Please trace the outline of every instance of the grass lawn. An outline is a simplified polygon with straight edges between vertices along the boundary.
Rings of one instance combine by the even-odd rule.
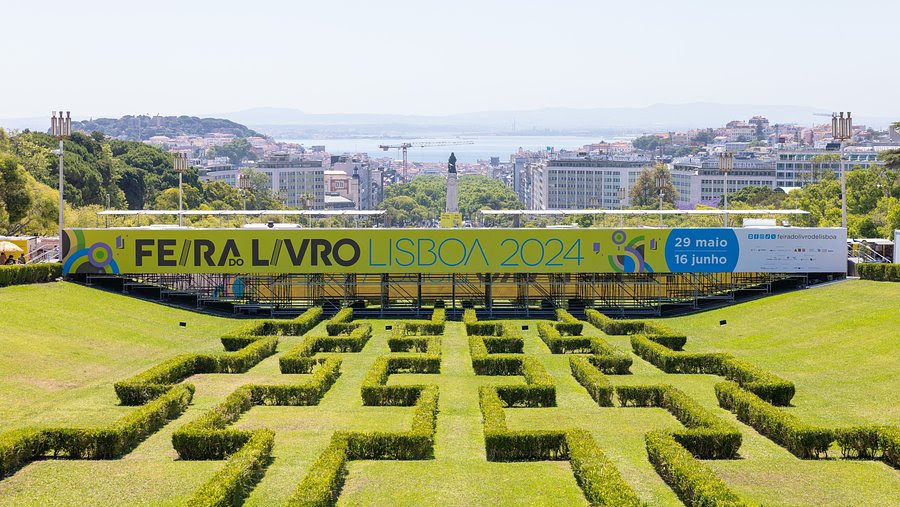
[[[240,321],[187,312],[66,283],[0,288],[0,432],[31,424],[94,425],[112,421],[133,408],[117,406],[112,384],[178,353],[222,350],[217,337]],[[900,284],[849,282],[775,297],[664,322],[689,334],[687,350],[731,352],[795,382],[798,390],[790,409],[809,422],[832,426],[868,422],[900,424],[900,332]],[[389,383],[435,383],[441,389],[434,460],[423,461],[353,461],[338,504],[347,505],[586,505],[567,462],[487,463],[477,393],[481,384],[517,382],[520,378],[475,376],[463,325],[450,321],[442,341],[442,369],[439,375],[392,374]],[[300,341],[301,337],[282,337],[277,353],[242,375],[196,375],[189,380],[198,388],[190,408],[120,461],[45,460],[32,463],[0,483],[0,505],[94,505],[179,504],[221,467],[222,461],[178,461],[171,444],[171,432],[202,414],[239,386],[249,382],[285,383],[278,369],[278,356]],[[609,377],[616,384],[670,383],[740,428],[744,438],[740,460],[705,461],[730,486],[751,500],[768,505],[891,505],[900,497],[900,472],[878,461],[800,460],[718,407],[712,387],[720,378],[707,375],[667,375],[635,356],[631,375]],[[386,321],[371,321],[375,333],[361,353],[343,355],[342,375],[317,407],[253,407],[233,426],[246,429],[265,427],[276,431],[273,459],[264,477],[247,499],[246,505],[280,505],[290,496],[336,429],[402,431],[410,426],[411,407],[364,407],[360,397],[361,382],[377,356],[388,353]],[[510,429],[552,429],[579,427],[587,429],[642,499],[652,505],[680,505],[679,500],[648,462],[642,436],[649,430],[679,427],[679,422],[663,409],[598,407],[569,372],[567,356],[551,354],[537,336],[535,321],[520,321],[528,326],[525,351],[543,363],[557,386],[558,407],[505,410]],[[627,337],[606,338],[621,349],[630,350]],[[601,334],[588,324],[584,334]],[[311,332],[325,333],[323,324]]]

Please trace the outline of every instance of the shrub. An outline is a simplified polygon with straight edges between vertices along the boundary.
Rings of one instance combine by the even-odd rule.
[[[263,359],[275,353],[278,341],[277,337],[272,336],[259,338],[237,352],[215,355],[196,355],[184,354],[173,357],[133,377],[113,385],[122,405],[138,405],[146,403],[166,392],[175,384],[194,374],[201,373],[243,373]]]
[[[609,384],[604,374],[586,358],[581,356],[569,356],[570,369],[574,378],[584,387],[595,401],[601,406],[612,406],[612,399],[613,389]]]
[[[853,427],[840,429],[835,431],[835,438],[842,451],[843,456],[853,458],[875,459],[879,458],[895,468],[900,468],[900,428],[893,426],[857,426]]]
[[[62,264],[58,263],[38,263],[40,264],[22,265],[10,265],[0,266],[0,287],[24,284],[52,282],[62,276]]]
[[[336,313],[328,322],[334,324],[339,323],[347,323],[353,320],[353,308],[343,308]]]
[[[900,264],[872,263],[861,263],[857,265],[857,272],[861,279],[880,281],[891,281],[896,282],[900,281]]]
[[[706,465],[696,459],[676,441],[673,436],[662,432],[650,432],[645,435],[645,443],[649,459],[658,473],[666,483],[670,485],[687,506],[743,506],[749,504],[728,488],[726,484],[714,475]]]
[[[484,424],[484,431],[486,455],[489,461],[512,461],[562,459],[566,459],[565,433],[558,431],[509,431],[506,426],[503,410],[503,402],[498,387],[490,386],[482,386],[479,391],[479,398]]]
[[[510,327],[508,322],[506,326],[502,323],[496,322],[478,322],[475,310],[471,308],[464,310],[463,321],[466,327],[467,334],[471,336],[499,336],[504,333],[504,329]]]
[[[177,417],[186,409],[194,393],[194,388],[190,383],[172,388],[158,397],[154,401],[132,411],[109,426],[93,428],[27,428],[0,435],[0,477],[10,475],[29,462],[48,453],[77,459],[112,459],[119,458],[130,452],[142,441],[165,425],[168,421]]]
[[[230,506],[241,505],[256,483],[261,479],[269,459],[274,441],[274,433],[268,429],[255,430],[247,442],[239,451],[229,458],[224,467],[194,493],[186,504],[190,506]]]
[[[341,336],[308,336],[298,345],[279,357],[279,365],[281,373],[309,373],[318,362],[311,357],[320,352],[360,352],[365,346],[371,337],[372,329],[369,324],[359,324],[349,335]]]
[[[623,335],[642,334],[651,340],[661,344],[673,350],[681,351],[688,338],[663,325],[637,320],[616,320],[606,316],[595,310],[590,309],[585,311],[588,321],[603,332],[610,335]]]
[[[568,430],[565,435],[567,450],[574,476],[591,505],[600,506],[640,506],[641,504],[633,489],[625,482],[612,462],[605,456],[589,433],[583,429]]]
[[[800,458],[818,457],[822,454],[826,455],[834,436],[833,430],[804,424],[794,415],[784,412],[752,393],[741,389],[738,385],[732,382],[723,382],[715,385],[716,394],[720,405],[736,414],[737,418],[784,447]]]
[[[446,310],[443,308],[438,308],[436,307],[433,312],[431,319],[432,324],[445,324],[446,320]]]
[[[788,405],[795,392],[794,384],[750,364],[723,353],[698,353],[676,352],[642,335],[632,335],[631,342],[634,353],[668,373],[695,373],[716,374],[738,383],[744,388],[777,405]]]
[[[557,321],[555,324],[556,329],[562,334],[571,336],[580,335],[583,330],[583,323],[571,315],[570,313],[563,309],[557,309],[556,312]]]
[[[333,505],[337,499],[340,488],[346,475],[346,469],[348,446],[348,439],[345,433],[335,433],[326,449],[317,459],[292,496],[288,500],[287,505],[294,507],[321,507]]]

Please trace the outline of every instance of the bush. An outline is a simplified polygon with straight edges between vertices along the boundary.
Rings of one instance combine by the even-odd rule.
[[[771,403],[778,405],[788,405],[794,394],[795,389],[792,383],[727,354],[719,353],[698,353],[676,352],[642,335],[632,335],[631,342],[634,352],[638,355],[667,373],[695,373],[716,374],[736,382],[746,389],[756,394]]]
[[[503,404],[498,388],[493,386],[482,386],[479,391],[479,401],[481,408],[484,425],[485,448],[488,461],[512,461],[562,459],[566,459],[565,433],[558,431],[509,431],[506,426]]]
[[[471,308],[464,310],[463,321],[466,327],[467,335],[473,336],[499,336],[504,333],[504,329],[509,327],[509,325],[505,326],[503,323],[495,322],[478,322],[475,310]]]
[[[365,346],[371,337],[372,329],[370,324],[359,324],[349,335],[339,336],[308,336],[298,345],[279,357],[279,365],[281,373],[309,373],[319,363],[311,357],[320,352],[360,352]]]
[[[583,330],[583,323],[574,317],[568,312],[562,309],[557,309],[556,312],[557,321],[555,324],[556,329],[562,334],[572,336],[580,335]]]
[[[138,405],[146,403],[166,392],[175,384],[194,374],[201,373],[243,373],[263,359],[275,353],[278,341],[276,336],[258,338],[239,351],[217,355],[196,355],[184,354],[173,357],[133,377],[113,385],[122,405]]]
[[[658,473],[666,483],[670,485],[686,505],[717,507],[750,505],[735,493],[704,464],[696,459],[676,441],[672,435],[661,432],[650,432],[645,435],[645,443],[649,459]]]
[[[433,312],[431,319],[432,324],[445,324],[446,320],[446,311],[443,307],[440,308],[436,307]]]
[[[612,399],[613,389],[609,384],[604,374],[586,358],[581,356],[569,356],[570,369],[574,378],[584,387],[595,401],[601,406],[612,406]]]
[[[326,449],[317,459],[292,496],[288,500],[287,505],[294,507],[322,507],[334,505],[346,475],[346,469],[348,446],[348,437],[342,433],[335,433]]]
[[[588,321],[603,332],[610,335],[625,335],[640,334],[673,350],[681,351],[688,338],[663,325],[635,320],[616,320],[606,316],[595,310],[590,309],[585,311]]]
[[[834,439],[834,432],[829,429],[817,427],[805,424],[792,414],[784,412],[752,393],[741,389],[738,385],[732,382],[723,382],[715,385],[715,390],[720,406],[735,413],[739,420],[751,426],[764,435],[781,445],[800,458],[817,458],[822,454],[826,455],[831,443]]]
[[[401,372],[410,373],[426,373],[434,374],[440,372],[440,356],[421,354],[401,354],[396,355],[382,356],[376,359],[364,380],[361,389],[361,393],[364,405],[373,406],[411,406],[415,404],[425,386],[419,385],[386,385],[388,377],[392,374]]]
[[[874,263],[861,263],[857,265],[857,272],[861,279],[880,281],[885,281],[900,282],[900,264]]]
[[[874,459],[879,458],[895,468],[900,468],[900,428],[893,426],[859,426],[836,430],[835,435],[836,440],[841,449],[843,456],[853,458]]]
[[[0,266],[0,287],[24,284],[53,282],[62,276],[62,264],[58,263],[38,263],[40,264],[22,265],[8,265]]]
[[[93,428],[27,428],[0,435],[0,477],[10,475],[30,461],[49,453],[55,456],[63,456],[76,459],[117,459],[127,454],[146,438],[157,431],[170,420],[179,416],[188,407],[194,392],[194,386],[187,384],[172,388],[158,397],[154,401],[134,410],[109,426]]]
[[[577,429],[566,432],[565,437],[568,455],[575,478],[591,505],[598,506],[640,506],[641,504],[633,489],[625,482],[612,462],[605,456],[589,433],[585,430]]]
[[[252,490],[256,483],[261,479],[270,457],[274,441],[274,433],[268,429],[255,430],[245,445],[227,461],[224,467],[194,493],[187,503],[188,506],[240,506]]]
[[[334,324],[339,323],[350,323],[353,319],[353,308],[343,308],[336,313],[328,322]]]
[[[489,354],[485,342],[485,338],[478,336],[469,336],[469,343],[473,369],[477,375],[507,376],[520,375],[525,377],[526,385],[513,385],[497,386],[496,390],[499,395],[508,406],[523,406],[532,407],[555,406],[555,387],[550,376],[539,362],[532,357],[519,354]]]

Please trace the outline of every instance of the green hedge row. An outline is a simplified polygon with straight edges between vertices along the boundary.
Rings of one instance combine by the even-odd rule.
[[[320,365],[304,383],[292,385],[265,385],[249,384],[240,387],[226,397],[224,401],[174,432],[172,438],[173,446],[182,459],[199,460],[222,459],[238,451],[248,442],[252,435],[250,431],[231,429],[227,426],[234,422],[245,412],[255,405],[304,406],[317,404],[338,378],[341,362],[339,358],[322,359]]]
[[[319,352],[360,352],[368,342],[372,334],[372,329],[370,324],[357,324],[356,328],[351,331],[349,335],[329,336],[306,336],[302,342],[278,358],[280,370],[284,374],[309,373],[318,362],[312,357]]]
[[[221,507],[242,505],[244,500],[252,490],[255,485],[262,477],[269,460],[274,442],[274,434],[271,430],[261,429],[253,432],[245,445],[237,452],[228,459],[224,468],[219,471],[193,494],[186,504],[191,507]]]
[[[293,320],[266,320],[247,323],[223,335],[221,341],[226,351],[236,351],[266,336],[301,336],[316,326],[321,320],[323,311],[321,307],[312,307]]]
[[[428,459],[432,457],[438,407],[438,387],[431,385],[423,387],[415,404],[413,423],[409,431],[397,433],[381,432],[336,432],[332,437],[330,444],[318,458],[297,489],[286,503],[290,506],[329,506],[335,504],[345,477],[347,462],[354,459]]]
[[[329,320],[330,323],[347,323],[353,321],[353,309],[348,307],[340,310],[333,316]]]
[[[634,352],[638,355],[667,373],[700,373],[720,375],[739,384],[745,389],[776,405],[784,406],[789,404],[795,393],[794,384],[746,362],[724,353],[699,353],[677,352],[641,335],[631,335],[631,342]]]
[[[426,386],[422,385],[386,385],[389,375],[397,373],[409,373],[432,374],[440,373],[440,367],[441,359],[439,355],[431,354],[393,354],[377,358],[362,383],[361,392],[364,406],[413,406]]]
[[[117,395],[123,405],[138,405],[146,403],[166,392],[175,384],[194,374],[203,373],[244,373],[265,358],[275,353],[278,341],[278,337],[270,336],[254,341],[239,351],[216,355],[196,354],[184,354],[173,357],[131,378],[118,382],[114,386]]]
[[[505,331],[512,327],[512,324],[508,322],[482,322],[478,320],[474,309],[465,309],[463,315],[463,322],[466,328],[467,335],[474,336],[501,336],[507,334]]]
[[[587,309],[585,313],[588,321],[603,332],[610,335],[625,335],[640,334],[675,351],[681,351],[687,339],[686,335],[681,334],[663,325],[637,320],[619,320],[613,319],[593,309]]]
[[[594,506],[638,506],[642,505],[634,491],[624,480],[614,465],[604,454],[597,445],[593,438],[587,431],[580,429],[574,429],[566,432],[565,439],[573,473],[587,500]]]
[[[500,353],[490,354],[485,344],[485,338],[480,336],[469,336],[469,343],[473,369],[477,375],[506,376],[522,375],[525,379],[526,385],[513,385],[497,386],[497,392],[508,406],[523,406],[534,407],[555,406],[556,402],[555,389],[552,379],[540,363],[535,358],[521,354]]]
[[[122,418],[108,426],[92,428],[25,428],[0,435],[0,478],[10,475],[29,462],[47,454],[78,459],[117,459],[130,452],[142,441],[165,425],[168,421],[177,417],[188,407],[194,392],[194,385],[184,384],[172,388],[149,403],[130,412]]]
[[[567,336],[560,333],[557,326],[542,322],[537,325],[539,335],[553,354],[561,354],[574,353],[578,354],[589,353],[594,354],[590,361],[605,373],[614,374],[628,374],[632,363],[631,356],[615,348],[599,337]]]
[[[569,312],[563,309],[556,309],[555,313],[557,320],[555,327],[564,335],[574,336],[582,334],[583,328],[583,323],[570,314]]]
[[[0,265],[0,287],[24,284],[52,282],[62,276],[62,264],[58,263],[38,263],[40,264],[22,265]]]
[[[781,445],[800,458],[818,457],[823,454],[827,456],[827,452],[836,435],[832,430],[805,424],[792,414],[782,411],[753,393],[743,390],[735,382],[723,382],[715,385],[715,390],[720,406],[735,413],[739,420],[751,426],[764,435]]]
[[[848,428],[843,428],[836,430],[836,440],[846,458],[881,459],[895,468],[900,468],[900,428],[893,426],[857,426]]]
[[[504,404],[496,386],[482,386],[479,391],[479,401],[483,419],[486,457],[490,461],[570,460],[574,476],[589,502],[593,505],[618,506],[636,506],[641,505],[635,493],[623,479],[616,468],[600,450],[588,432],[582,430],[556,431],[510,431],[507,427],[504,412]],[[575,357],[570,359],[583,359]]]
[[[874,263],[861,263],[857,265],[857,272],[861,279],[880,281],[885,281],[900,282],[900,264]]]
[[[587,357],[581,356],[569,356],[570,369],[573,376],[588,392],[595,401],[601,406],[613,406],[612,400],[613,390],[605,376]]]
[[[436,336],[414,335],[410,336],[405,334],[402,325],[396,329],[388,339],[388,346],[392,352],[412,352],[421,353],[440,354],[441,346],[441,336]]]
[[[736,494],[704,464],[693,456],[670,434],[662,432],[650,432],[645,435],[645,443],[650,462],[666,483],[670,485],[686,505],[694,507],[733,507],[751,505]]]
[[[446,310],[443,308],[434,308],[432,316],[430,321],[434,324],[445,324],[446,320]]]

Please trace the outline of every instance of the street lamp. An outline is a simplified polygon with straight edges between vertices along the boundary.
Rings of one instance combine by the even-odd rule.
[[[183,226],[183,185],[182,187],[183,174],[188,168],[187,153],[176,153],[173,162],[173,169],[178,173],[179,185],[179,208],[178,221],[179,227]]]
[[[59,150],[51,150],[51,153],[59,156],[58,168],[59,176],[59,244],[60,260],[62,260],[63,250],[62,252],[64,228],[64,157],[64,144],[63,140],[71,135],[71,119],[70,112],[66,111],[65,118],[60,110],[57,117],[57,111],[53,111],[51,119],[51,136],[56,137],[59,143]]]
[[[249,174],[242,172],[237,173],[238,179],[238,185],[241,190],[242,195],[243,207],[244,214],[243,215],[243,222],[246,227],[247,222],[246,207],[246,194],[251,185],[250,176]]]
[[[624,186],[620,186],[618,190],[618,195],[620,206],[620,212],[624,210],[626,205],[626,197],[627,193]],[[620,213],[619,218],[620,228],[624,226],[624,213]]]
[[[663,192],[664,186],[666,182],[666,178],[662,175],[658,175],[656,179],[656,183],[659,194],[659,201],[660,221],[659,225],[663,228],[663,198],[665,197],[665,193]]]
[[[847,112],[844,118],[844,112],[832,113],[832,131],[834,140],[840,142],[841,146],[839,150],[839,164],[841,179],[841,195],[842,217],[842,227],[847,229],[846,192],[846,182],[842,152],[843,146],[843,141],[850,139],[852,136],[852,122],[851,113]]]
[[[733,168],[733,160],[734,158],[733,153],[728,152],[724,152],[719,154],[719,166],[720,170],[723,174],[724,196],[724,208],[725,212],[724,217],[724,226],[728,227],[729,224],[728,219],[728,182],[727,178],[729,173]]]

